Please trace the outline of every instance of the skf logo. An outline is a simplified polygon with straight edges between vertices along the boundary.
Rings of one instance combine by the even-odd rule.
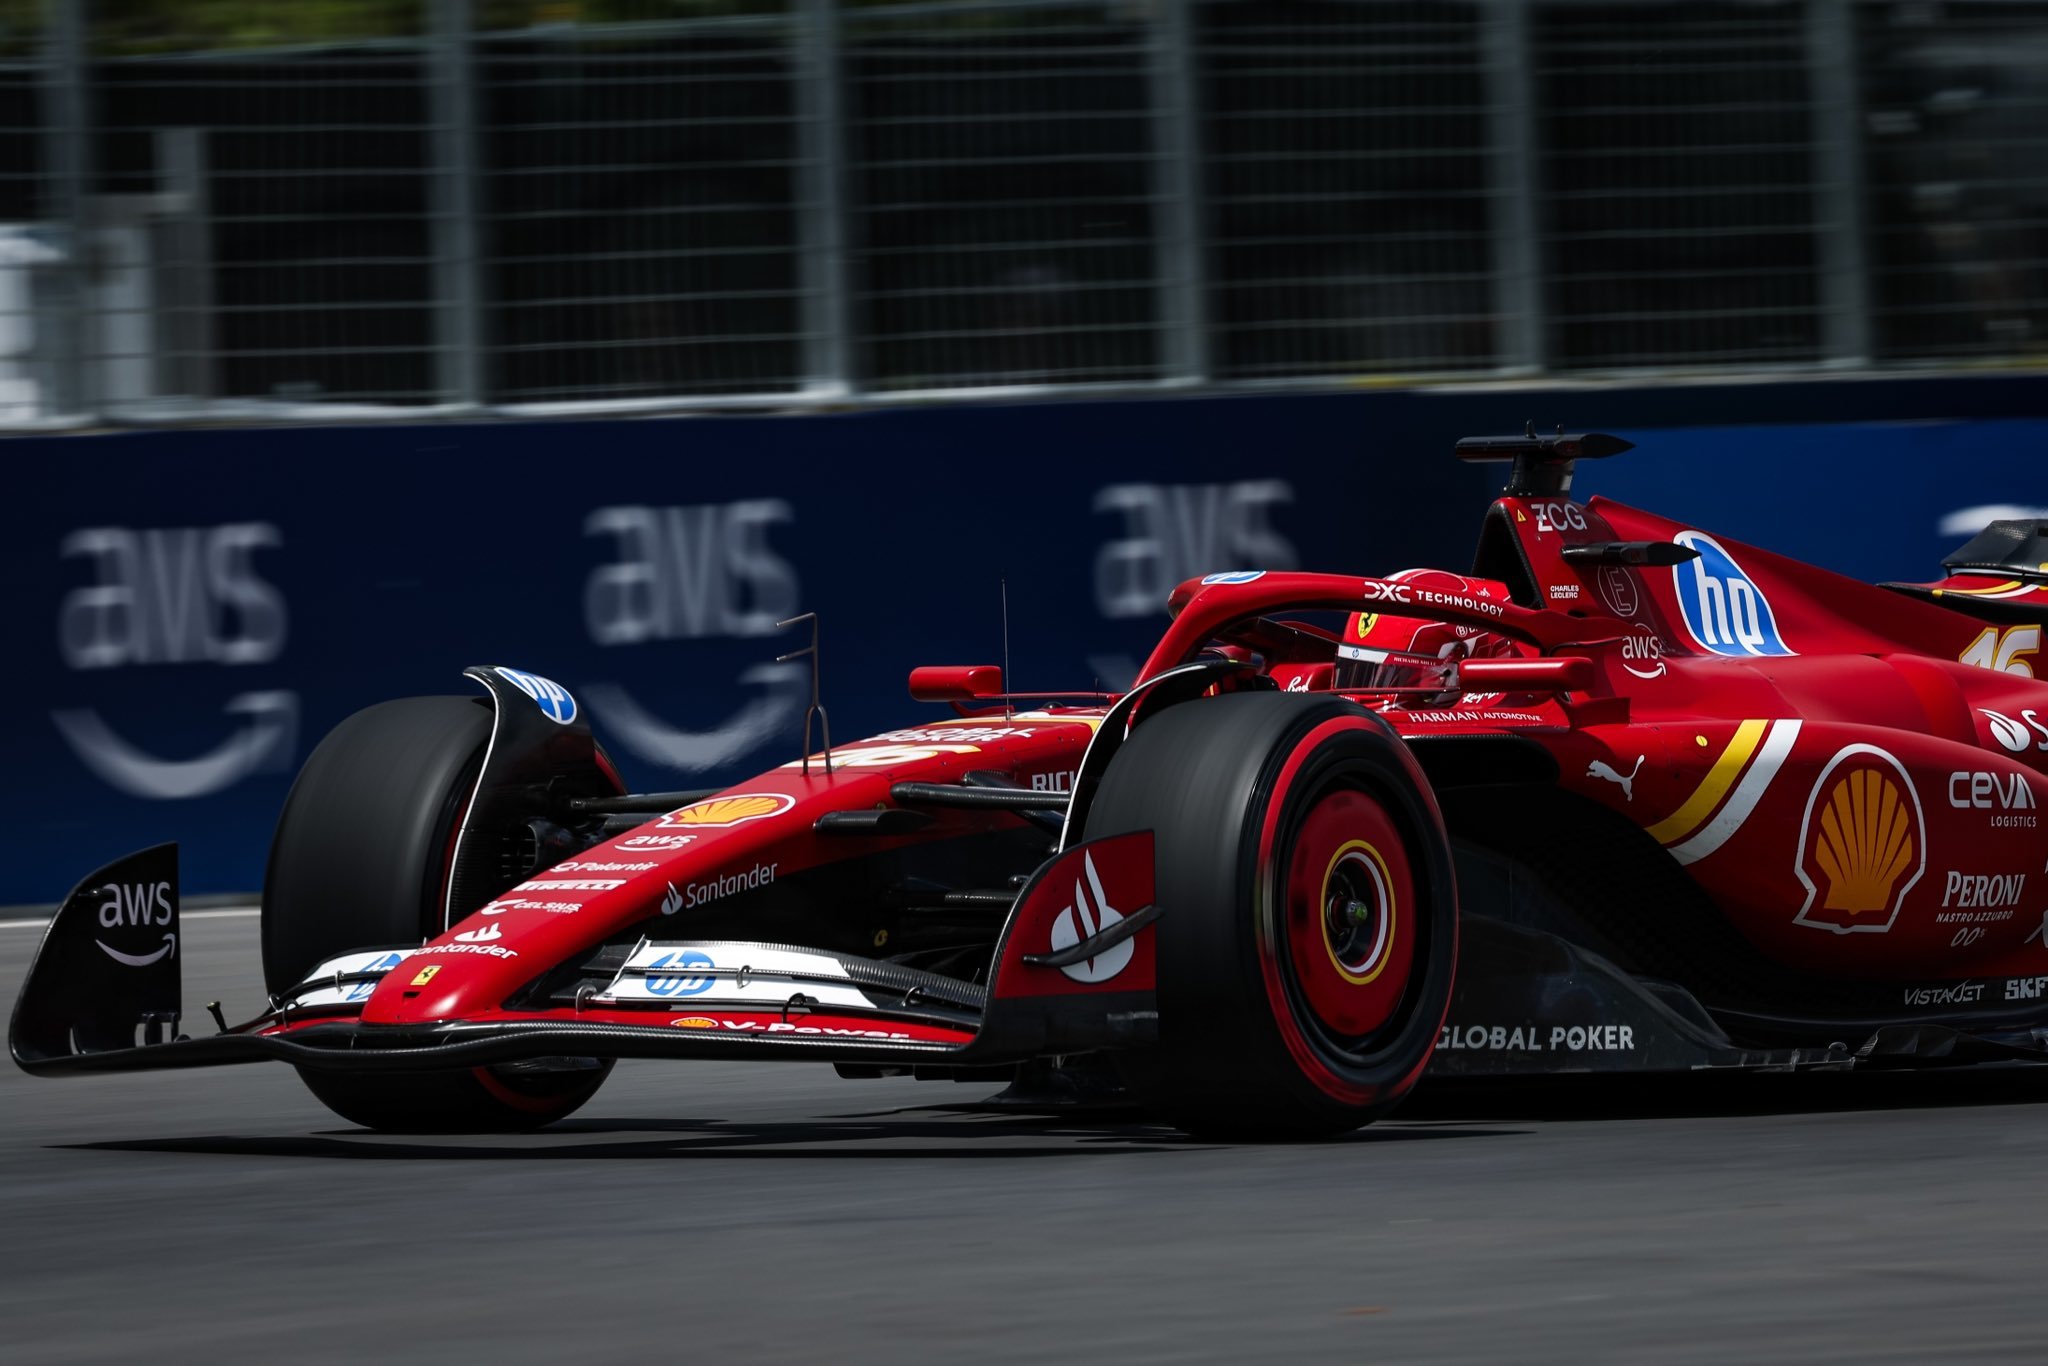
[[[1903,765],[1892,754],[1873,746],[1858,744],[1841,749],[1822,770],[1810,793],[1801,827],[1797,874],[1808,895],[1794,922],[1840,934],[1859,932],[1884,933],[1891,928],[1904,898],[1925,872],[1925,824],[1917,793]]]
[[[1674,543],[1698,552],[1698,558],[1673,568],[1675,590],[1688,631],[1701,647],[1716,654],[1732,656],[1781,656],[1795,653],[1782,640],[1770,601],[1723,546],[1706,534],[1688,530],[1673,536]]]

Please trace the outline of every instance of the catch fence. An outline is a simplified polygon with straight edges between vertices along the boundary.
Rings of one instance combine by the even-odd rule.
[[[17,0],[0,4],[0,425],[622,411],[721,405],[800,406],[880,397],[1519,377],[2034,363],[2048,353],[2048,0],[969,0],[876,4],[834,0]]]

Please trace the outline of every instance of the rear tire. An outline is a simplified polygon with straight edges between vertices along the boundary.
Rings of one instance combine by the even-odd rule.
[[[1412,756],[1383,720],[1342,699],[1262,692],[1187,701],[1138,725],[1108,768],[1086,819],[1089,839],[1151,828],[1156,840],[1160,1043],[1130,1060],[1133,1080],[1174,1124],[1202,1137],[1261,1140],[1327,1137],[1366,1124],[1396,1106],[1422,1075],[1448,1008],[1456,950],[1457,902],[1450,849],[1436,805]]]
[[[442,932],[442,898],[450,874],[454,840],[481,770],[491,731],[491,706],[464,698],[435,697],[392,700],[353,714],[332,731],[310,755],[287,798],[271,848],[263,898],[261,932],[265,982],[273,996],[289,988],[325,958],[354,949],[417,944]],[[566,1116],[590,1099],[611,1069],[610,1059],[553,1059],[421,1074],[369,1075],[298,1069],[313,1095],[339,1116],[365,1127],[394,1132],[492,1132],[535,1128]]]

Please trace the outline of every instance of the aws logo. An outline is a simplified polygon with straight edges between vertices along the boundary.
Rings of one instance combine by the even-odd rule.
[[[1274,512],[1294,502],[1294,490],[1284,481],[1268,479],[1219,484],[1115,484],[1098,489],[1091,504],[1093,513],[1121,518],[1123,535],[1102,545],[1093,564],[1097,607],[1105,618],[1118,619],[1158,614],[1177,583],[1209,572],[1217,563],[1252,563],[1264,570],[1289,570],[1300,562],[1292,543],[1271,525]],[[1212,575],[1206,582],[1242,583],[1258,576],[1253,570]]]
[[[1924,873],[1926,862],[1926,825],[1917,792],[1903,765],[1892,754],[1873,746],[1855,743],[1840,750],[1821,771],[1807,800],[1795,872],[1808,895],[1794,923],[1838,933],[1885,933],[1892,927],[1904,898]]]
[[[161,946],[148,953],[136,954],[122,951],[97,938],[94,942],[112,959],[127,966],[146,967],[175,954],[177,937],[175,894],[169,880],[152,883],[128,884],[114,883],[95,889],[102,897],[98,910],[98,922],[103,929],[112,930],[124,927],[167,927],[161,937]]]
[[[277,525],[250,522],[183,528],[86,527],[70,531],[59,544],[59,559],[84,561],[92,581],[70,589],[59,606],[57,638],[64,664],[81,675],[146,666],[261,666],[274,662],[286,647],[289,619],[284,595],[256,567],[257,552],[280,551],[285,541]],[[295,755],[299,701],[294,691],[261,688],[235,692],[216,705],[233,723],[225,738],[210,750],[190,757],[165,758],[138,744],[91,705],[53,709],[50,720],[82,765],[108,785],[131,796],[160,800],[199,798],[220,791],[257,772],[288,771]],[[189,671],[161,690],[162,705],[190,712],[210,705],[194,695]]]
[[[585,586],[584,613],[590,640],[602,647],[625,647],[660,641],[757,638],[776,634],[778,622],[796,615],[802,594],[796,567],[769,543],[770,528],[795,522],[793,506],[778,499],[747,499],[727,503],[679,506],[623,505],[595,508],[584,521],[585,536],[611,539],[614,558],[593,568]],[[649,709],[617,682],[589,682],[579,688],[611,740],[644,761],[689,773],[730,765],[779,734],[793,733],[804,710],[806,673],[801,663],[763,663],[744,668],[736,681],[756,690],[719,723],[701,731],[682,728]]]
[[[1697,558],[1673,568],[1673,585],[1688,632],[1701,647],[1715,654],[1730,656],[1779,656],[1795,654],[1782,640],[1770,601],[1725,548],[1705,533],[1687,530],[1672,537],[1675,544],[1697,551]]]

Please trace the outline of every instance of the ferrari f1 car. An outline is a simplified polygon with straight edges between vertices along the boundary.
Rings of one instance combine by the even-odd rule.
[[[1171,623],[1126,694],[1011,694],[995,666],[915,668],[910,694],[948,710],[871,738],[803,754],[725,791],[628,794],[564,688],[511,667],[470,668],[485,696],[389,701],[349,717],[312,752],[284,807],[270,855],[260,923],[267,1009],[203,1038],[182,1034],[176,846],[142,850],[86,877],[53,918],[11,1021],[12,1056],[39,1076],[280,1059],[340,1116],[381,1130],[493,1129],[546,1124],[586,1102],[619,1057],[828,1060],[843,1074],[1010,1080],[1026,1096],[1123,1094],[1193,1133],[1258,1138],[1339,1133],[1387,1113],[1429,1068],[1444,1076],[1932,1066],[2048,1061],[2048,843],[2037,823],[2048,780],[2048,686],[2032,675],[2048,613],[2048,523],[1998,522],[1956,555],[1941,583],[1868,585],[1614,502],[1570,500],[1572,462],[1628,448],[1612,436],[1467,439],[1462,457],[1512,461],[1510,484],[1485,515],[1472,574],[1217,572],[1173,591]]]

